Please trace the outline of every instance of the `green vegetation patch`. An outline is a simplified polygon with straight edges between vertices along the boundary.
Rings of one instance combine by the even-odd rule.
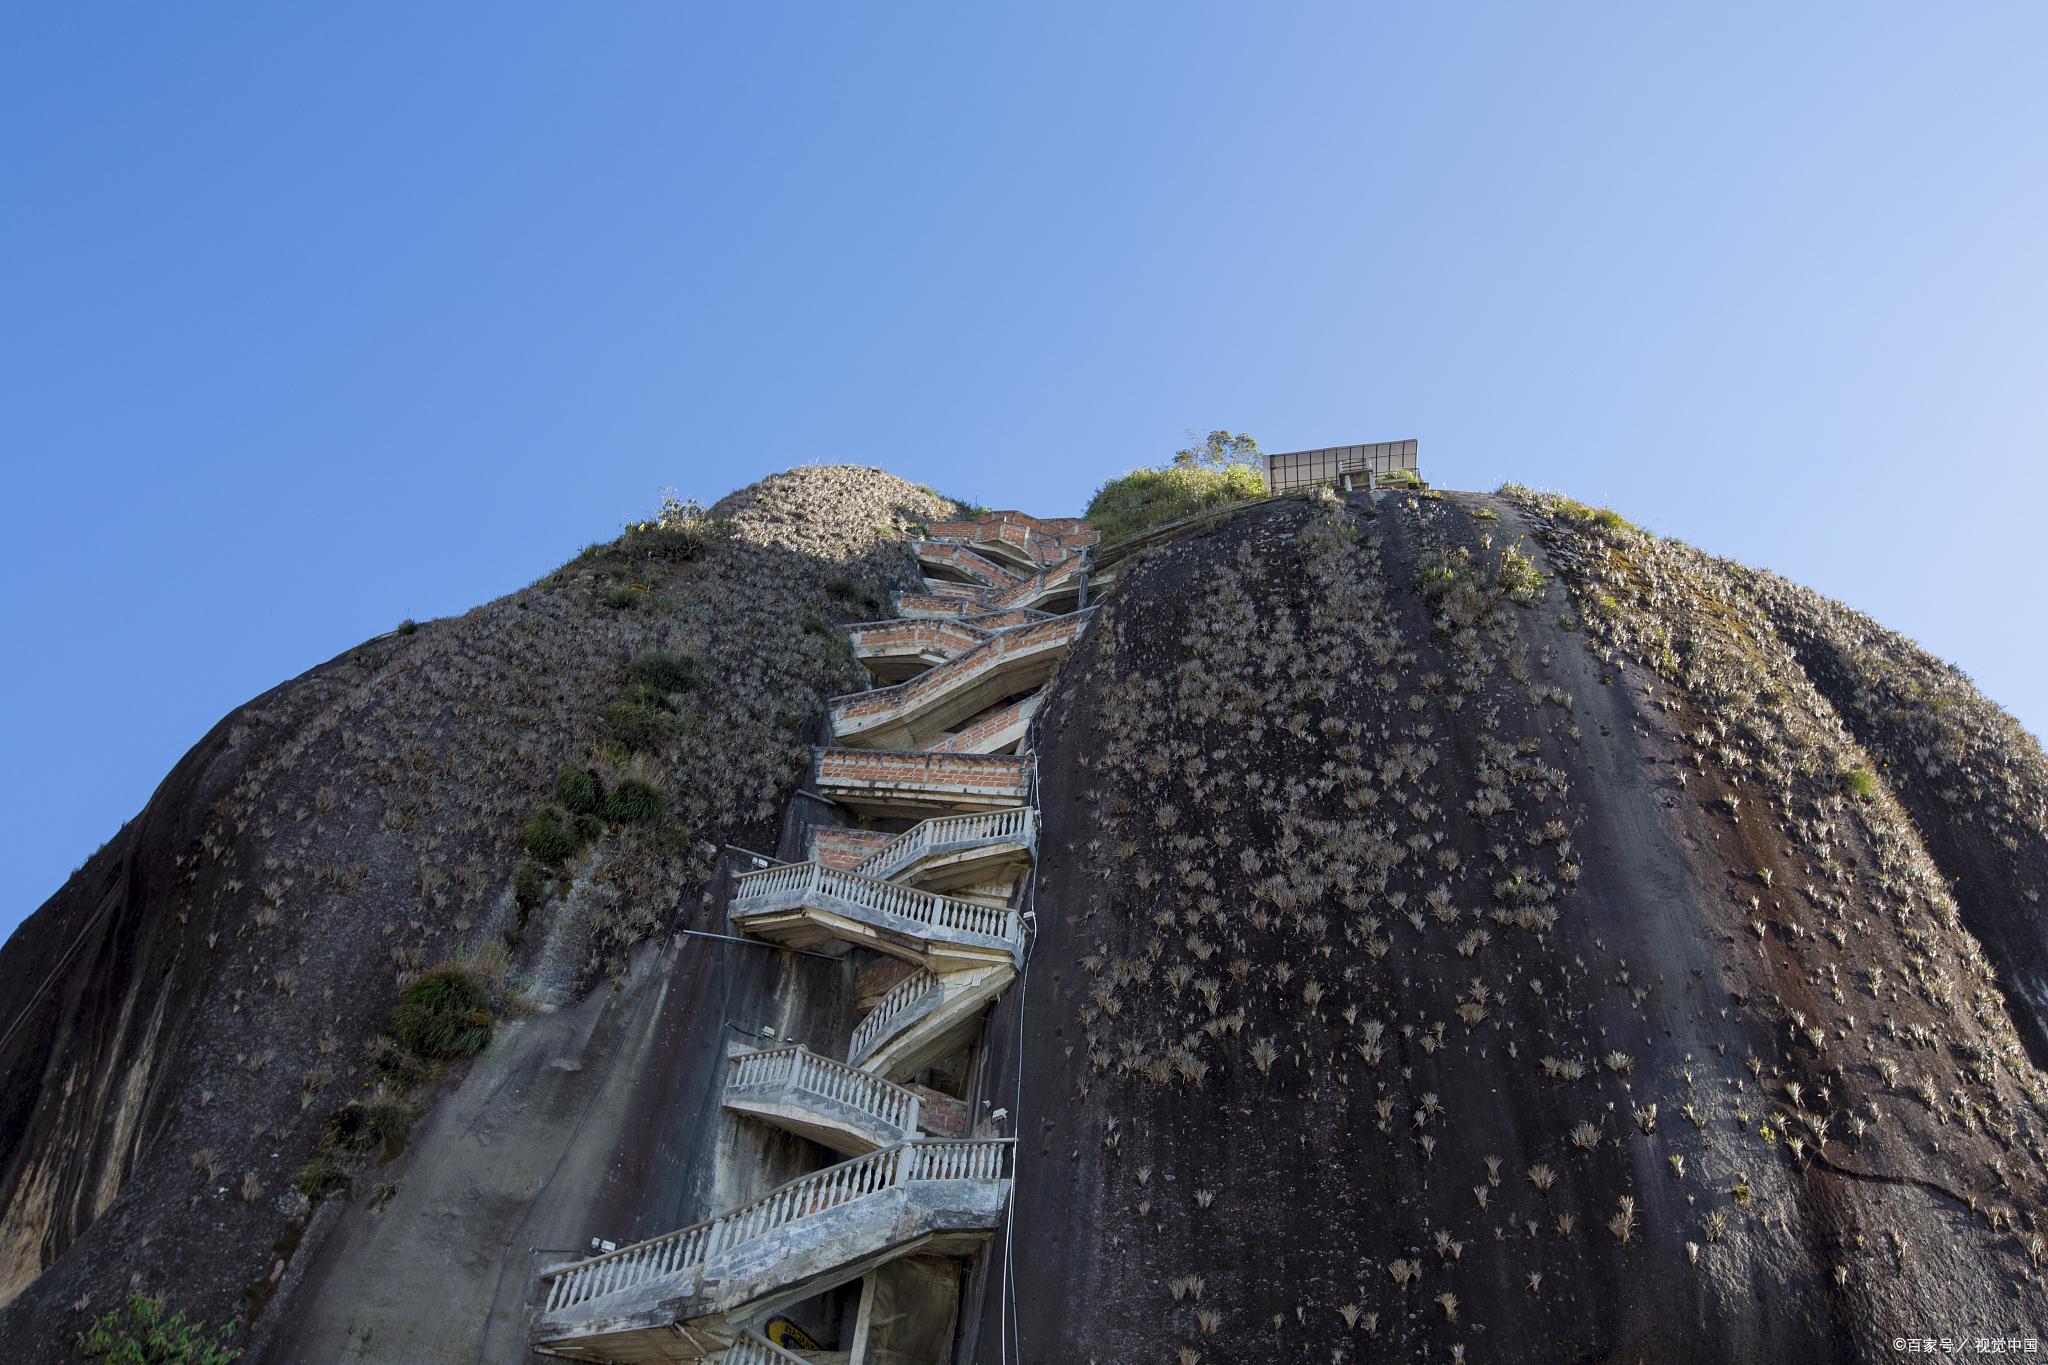
[[[244,1353],[225,1345],[237,1326],[233,1321],[214,1328],[189,1320],[183,1310],[167,1315],[163,1298],[131,1292],[122,1306],[96,1319],[90,1327],[77,1335],[76,1342],[86,1361],[118,1365],[223,1365],[240,1359]]]
[[[696,657],[657,650],[641,654],[628,667],[628,681],[664,694],[687,692],[696,689],[702,682],[702,665]]]
[[[431,1067],[429,1063],[388,1036],[380,1036],[370,1048],[367,1057],[370,1067],[395,1087],[408,1088],[421,1084],[431,1076]]]
[[[416,1116],[410,1104],[396,1096],[380,1094],[364,1100],[353,1100],[342,1106],[330,1121],[326,1139],[334,1148],[359,1154],[377,1149],[387,1158],[397,1153],[404,1144]]]
[[[1426,599],[1434,598],[1447,592],[1458,583],[1458,569],[1450,562],[1441,560],[1424,567],[1418,577],[1418,592]]]
[[[602,716],[605,731],[613,742],[630,753],[658,750],[684,730],[684,719],[676,713],[676,699],[699,688],[703,678],[701,662],[691,656],[652,650],[639,656],[628,668],[625,692],[605,707]]]
[[[481,1051],[491,1039],[493,1020],[489,993],[473,968],[450,962],[431,969],[405,989],[393,1013],[392,1032],[399,1042],[422,1056],[447,1058],[473,1055]]]
[[[566,809],[574,814],[587,814],[595,812],[601,799],[601,790],[595,773],[587,768],[564,767],[557,776],[556,794]]]
[[[976,520],[988,514],[990,509],[984,505],[944,494],[927,484],[916,484],[915,487],[938,501],[952,506],[954,515],[951,519],[964,520]]]
[[[530,860],[521,862],[515,872],[514,883],[515,902],[522,908],[531,909],[545,901],[553,890],[554,878],[546,866]]]
[[[641,752],[659,749],[679,731],[672,714],[644,695],[629,696],[607,704],[602,715],[605,730],[612,740],[629,752]]]
[[[725,518],[711,514],[696,499],[681,499],[668,491],[653,517],[647,521],[628,525],[620,543],[622,549],[636,557],[657,559],[670,563],[687,563],[700,560],[732,539],[732,524]]]
[[[887,598],[874,587],[849,577],[842,577],[830,579],[826,585],[827,596],[837,609],[852,619],[867,620],[880,619],[888,614]]]
[[[605,820],[620,823],[636,823],[654,820],[660,816],[665,806],[663,795],[648,783],[634,779],[624,779],[604,799],[600,813]]]
[[[1104,543],[1113,543],[1166,523],[1265,496],[1265,482],[1258,469],[1245,463],[1216,468],[1178,466],[1162,469],[1140,469],[1102,485],[1089,504],[1084,518],[1100,533]]]
[[[1495,583],[1502,592],[1518,600],[1526,600],[1541,590],[1544,582],[1543,575],[1530,558],[1518,546],[1509,546],[1502,550]]]
[[[329,1197],[337,1195],[346,1197],[353,1191],[353,1177],[345,1164],[334,1155],[323,1150],[306,1163],[293,1177],[293,1186],[310,1201],[316,1204]]]
[[[1878,794],[1879,788],[1876,776],[1863,766],[1844,770],[1840,775],[1841,789],[1845,794],[1864,801],[1874,800]]]
[[[559,813],[549,807],[531,817],[521,830],[520,845],[535,862],[550,865],[559,864],[579,851],[585,840],[581,830],[563,824]]]
[[[1549,500],[1553,511],[1562,519],[1579,527],[1611,533],[1640,533],[1640,529],[1611,509],[1592,506],[1557,494]]]

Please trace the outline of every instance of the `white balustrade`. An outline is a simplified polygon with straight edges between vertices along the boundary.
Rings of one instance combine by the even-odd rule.
[[[803,1357],[784,1350],[750,1330],[736,1340],[723,1356],[724,1365],[808,1365]]]
[[[602,1255],[542,1272],[540,1278],[546,1286],[545,1313],[556,1313],[693,1268],[734,1247],[769,1234],[792,1223],[910,1182],[1001,1179],[1009,1139],[916,1139],[797,1178],[738,1208],[699,1224]]]
[[[747,1054],[734,1060],[729,1090],[786,1087],[848,1106],[908,1135],[914,1133],[919,1099],[914,1092],[845,1063],[821,1057],[800,1046]]]
[[[856,864],[854,871],[863,876],[886,878],[938,846],[985,841],[1028,841],[1032,833],[1034,812],[1028,806],[1007,810],[927,819],[917,824]]]
[[[1001,1139],[906,1144],[905,1152],[907,1170],[904,1179],[911,1181],[949,1180],[993,1180],[1002,1178],[1009,1140]]]
[[[912,921],[929,929],[973,935],[1015,944],[1022,942],[1022,924],[1015,910],[982,905],[827,866],[813,861],[744,874],[737,878],[731,904],[734,915],[744,915],[749,905],[771,897],[816,895],[833,898],[862,910]]]
[[[849,1046],[849,1058],[858,1058],[866,1055],[881,1038],[893,1032],[893,1021],[941,987],[938,978],[930,971],[918,969],[905,977],[889,990],[876,1005],[855,1027]]]

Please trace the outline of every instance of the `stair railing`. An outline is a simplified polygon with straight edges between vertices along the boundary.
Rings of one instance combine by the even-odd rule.
[[[1000,1179],[1011,1139],[922,1139],[912,1139],[792,1180],[738,1208],[698,1224],[601,1255],[542,1271],[539,1277],[546,1289],[544,1312],[552,1314],[661,1279],[706,1262],[725,1251],[801,1220],[911,1182]]]
[[[728,1090],[784,1086],[848,1106],[908,1135],[915,1135],[920,1101],[915,1092],[845,1063],[822,1057],[801,1045],[743,1055],[733,1061]]]
[[[1007,810],[930,818],[918,823],[857,863],[852,871],[865,876],[886,878],[938,846],[981,841],[1028,840],[1033,826],[1033,811],[1027,806]]]

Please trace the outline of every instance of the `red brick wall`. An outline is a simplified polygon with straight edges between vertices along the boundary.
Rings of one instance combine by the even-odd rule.
[[[904,978],[917,970],[912,964],[893,958],[878,956],[874,961],[857,972],[855,980],[855,1006],[864,1014],[877,1006],[884,995]]]
[[[966,1101],[947,1096],[929,1088],[912,1084],[905,1087],[920,1096],[919,1124],[921,1128],[937,1136],[956,1138],[965,1137],[967,1126],[967,1106]]]
[[[1033,709],[1040,699],[1040,694],[1033,694],[1004,706],[963,730],[942,737],[928,746],[927,752],[976,751]]]
[[[861,860],[889,842],[894,836],[883,832],[835,828],[820,828],[814,831],[811,856],[817,861],[831,867],[850,870]]]

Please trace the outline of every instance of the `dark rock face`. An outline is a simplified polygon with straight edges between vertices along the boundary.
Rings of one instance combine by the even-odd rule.
[[[1979,939],[2007,986],[2007,1000],[2036,1069],[2048,1066],[2048,836],[2048,761],[2034,737],[1981,696],[1960,672],[1862,615],[1772,575],[1747,571],[1742,577],[1819,691],[1837,711],[1905,811],[1948,884],[1966,928]]]
[[[1574,504],[1511,491],[1500,497],[1349,499],[1263,506],[1127,566],[1111,604],[1048,704],[1039,740],[1044,826],[1030,980],[995,1023],[984,1095],[1014,1109],[1020,1146],[1013,1226],[985,1274],[972,1360],[1816,1361],[1892,1359],[1894,1336],[2027,1336],[2043,1317],[2040,1080],[1977,932],[2015,975],[2043,971],[2027,894],[2043,865],[2039,753],[2010,729],[1961,753],[1915,737],[1909,702],[1877,696],[1892,665],[1813,600]],[[1970,820],[1928,787],[1943,773],[1966,793],[1994,788],[1999,820]],[[1940,755],[1927,780],[1897,781],[1916,742]]]
[[[1505,493],[1261,503],[1134,557],[1040,713],[1037,933],[1026,977],[994,1012],[970,1118],[1007,1108],[1019,1145],[1012,1225],[969,1274],[956,1361],[1803,1361],[1892,1359],[1894,1336],[2037,1336],[2044,1317],[2041,1126],[2048,772],[2037,745],[1944,665],[1837,605],[1557,498]],[[818,807],[788,800],[822,696],[860,683],[832,628],[917,576],[898,538],[941,500],[872,470],[803,469],[734,496],[732,543],[678,565],[607,547],[499,603],[367,644],[249,704],[194,748],[147,807],[0,951],[0,1297],[7,1360],[50,1361],[133,1280],[209,1321],[249,1313],[252,1359],[517,1359],[532,1251],[661,1233],[752,1193],[719,1183],[741,1168],[772,1184],[817,1154],[720,1117],[716,1095],[729,1031],[843,1037],[856,1011],[851,967],[666,936],[664,926],[723,927],[701,895],[715,842],[770,848]],[[540,1009],[413,1096],[424,1112],[406,1152],[306,1218],[287,1193],[340,1101],[378,1083],[365,1054],[409,973],[478,942],[511,941],[511,987]],[[566,890],[522,913],[511,890],[519,827],[567,763],[660,785],[664,819],[615,829],[565,871]],[[639,761],[605,758],[601,718],[630,661],[650,648],[697,655],[706,673],[684,736]]]
[[[825,695],[860,683],[832,621],[864,613],[889,589],[919,582],[901,538],[909,525],[953,513],[950,502],[874,470],[814,467],[769,479],[722,504],[733,534],[694,549],[636,534],[594,549],[531,587],[464,615],[373,640],[241,707],[190,752],[141,813],[0,949],[0,1202],[0,1341],[10,1362],[60,1359],[75,1333],[135,1283],[204,1320],[257,1319],[239,1341],[261,1348],[331,1218],[308,1225],[290,1190],[340,1104],[383,1083],[365,1056],[411,972],[486,944],[509,944],[508,988],[543,1009],[570,1005],[594,984],[627,976],[627,956],[697,895],[719,841],[773,845],[783,803],[808,762],[807,728]],[[561,870],[556,895],[522,909],[512,891],[522,822],[551,799],[559,769],[588,763],[609,784],[637,776],[664,793],[661,819],[616,825]],[[607,744],[604,710],[625,688],[627,664],[650,649],[697,656],[706,682],[677,706],[679,736],[629,759]],[[481,1319],[501,1248],[489,1248],[456,1287]],[[365,1161],[356,1173],[361,1204],[386,1207],[391,1171]],[[606,1029],[568,1024],[546,1064],[573,1069],[575,1041]],[[460,1068],[410,1096],[421,1107],[462,1078]]]

